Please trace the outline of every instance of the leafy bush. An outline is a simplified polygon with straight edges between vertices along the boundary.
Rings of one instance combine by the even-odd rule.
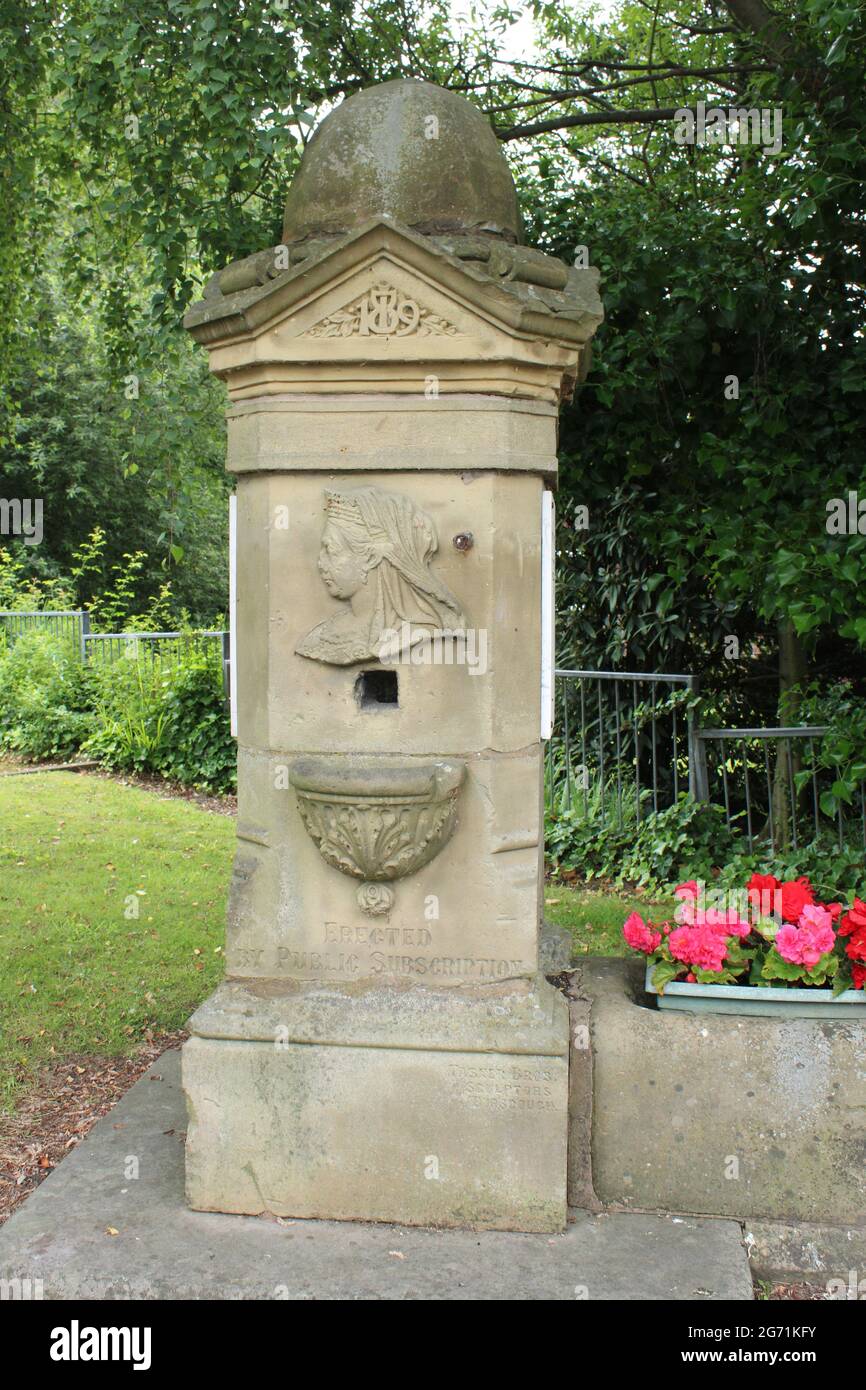
[[[64,759],[75,755],[92,728],[94,691],[91,674],[83,667],[73,643],[45,633],[30,632],[0,653],[0,745],[33,759]]]
[[[619,829],[614,820],[603,824],[584,815],[581,809],[574,807],[559,813],[548,813],[545,824],[545,845],[547,857],[554,870],[573,870],[588,881],[598,878],[618,880],[623,858],[634,838],[633,830]]]
[[[645,810],[639,823],[633,805],[624,805],[621,827],[611,813],[603,825],[594,816],[586,817],[579,802],[564,812],[548,816],[546,840],[548,856],[557,868],[575,869],[583,878],[606,878],[619,885],[630,881],[656,891],[687,876],[709,876],[736,853],[739,837],[727,827],[723,808],[693,801],[684,792],[673,806],[658,812]],[[644,805],[652,799],[647,791],[643,799]]]
[[[155,654],[129,646],[124,657],[103,668],[82,665],[77,646],[51,635],[29,633],[7,649],[5,635],[0,629],[0,745],[36,760],[70,756],[80,748],[109,767],[157,774],[189,785],[220,792],[234,788],[236,753],[224,704],[220,658],[214,653],[204,654],[191,643],[183,652]],[[107,569],[105,561],[106,533],[97,526],[74,553],[68,578],[35,578],[12,551],[0,547],[0,607],[15,609],[71,608],[82,593],[89,592],[88,606],[95,631],[189,630],[189,613],[175,603],[169,583],[164,582],[141,604],[146,554],[142,551],[127,554]]]
[[[7,547],[0,547],[0,609],[24,610],[47,609],[66,609],[75,607],[74,590],[70,580],[56,577],[40,577],[30,572],[24,560]]]
[[[724,889],[734,889],[745,875],[752,873],[772,873],[783,881],[807,876],[821,899],[831,900],[839,892],[863,896],[866,892],[866,868],[862,846],[847,844],[840,847],[837,839],[823,836],[805,845],[771,853],[767,847],[750,852],[743,843],[737,857],[721,869],[717,878],[717,886]]]
[[[96,678],[98,727],[86,743],[87,752],[109,766],[123,770],[153,773],[191,786],[221,793],[234,789],[236,753],[225,708],[220,661],[193,650],[173,660],[153,660],[146,656],[121,658],[99,672]]]
[[[814,687],[806,693],[799,710],[804,723],[828,727],[828,731],[817,744],[816,767],[833,771],[835,780],[820,796],[820,805],[824,814],[832,818],[841,810],[844,816],[859,815],[864,782],[866,778],[866,699],[854,694],[849,681],[840,681],[823,692]],[[798,791],[808,786],[812,773],[810,768],[799,773],[796,778]]]
[[[679,882],[685,877],[711,877],[716,869],[737,854],[740,844],[740,836],[728,827],[723,807],[694,800],[682,792],[676,803],[662,811],[647,815],[642,821],[633,845],[625,860],[625,875],[642,884],[664,886]]]
[[[236,753],[225,705],[220,657],[215,652],[206,654],[192,646],[176,656],[157,658],[130,648],[128,655],[100,668],[82,665],[76,643],[46,633],[28,632],[9,647],[0,633],[0,746],[34,760],[66,759],[81,751],[115,769],[156,774],[186,785],[218,792],[234,790]]]
[[[141,658],[129,646],[122,657],[94,670],[97,718],[96,727],[87,742],[87,752],[109,766],[126,771],[153,771],[164,762],[165,752],[163,734],[164,719],[161,709],[165,686],[171,678],[173,668]]]
[[[98,576],[98,586],[90,593],[87,604],[93,630],[106,632],[175,630],[189,626],[189,614],[175,604],[170,582],[163,581],[144,603],[140,591],[154,580],[148,580],[146,569],[147,554],[143,551],[124,554],[121,561],[112,565],[108,574],[104,573],[106,538],[105,532],[97,525],[75,553],[72,577],[80,592]]]
[[[673,806],[659,812],[646,811],[638,825],[633,807],[624,806],[622,827],[609,815],[603,825],[595,815],[585,816],[580,801],[561,813],[548,812],[546,827],[547,855],[555,870],[572,870],[585,880],[606,879],[618,886],[632,882],[661,893],[683,880],[693,878],[716,882],[720,888],[733,888],[752,872],[771,872],[784,879],[807,876],[819,892],[828,897],[836,890],[866,895],[866,866],[861,845],[840,846],[836,840],[825,836],[808,844],[771,854],[767,846],[750,849],[744,834],[727,826],[723,807],[693,801],[684,792]]]
[[[200,657],[188,658],[164,694],[164,732],[170,752],[163,770],[165,775],[188,785],[204,787],[215,792],[233,791],[236,786],[236,744],[230,732],[230,720],[225,704],[220,663]]]

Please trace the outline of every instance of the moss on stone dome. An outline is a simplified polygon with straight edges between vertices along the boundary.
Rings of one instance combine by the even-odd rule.
[[[432,235],[453,232],[483,232],[513,243],[522,241],[520,214],[511,172],[487,118],[465,98],[432,84],[415,79],[391,81],[368,88],[345,101],[323,120],[307,147],[286,199],[283,241],[290,244],[308,237],[344,233],[373,217],[385,215],[418,232]]]

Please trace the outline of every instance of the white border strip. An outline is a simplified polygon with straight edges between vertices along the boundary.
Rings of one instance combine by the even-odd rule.
[[[230,672],[230,727],[232,736],[237,738],[237,698],[238,678],[237,655],[237,495],[233,493],[229,499],[229,650]]]
[[[542,495],[541,528],[542,532],[541,549],[541,723],[540,737],[544,742],[552,737],[554,712],[555,626],[555,506],[552,492],[545,488]]]

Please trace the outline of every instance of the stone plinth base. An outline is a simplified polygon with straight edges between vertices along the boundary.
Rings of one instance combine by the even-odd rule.
[[[168,1051],[0,1228],[0,1277],[12,1298],[112,1300],[404,1301],[554,1301],[638,1299],[708,1301],[749,1300],[753,1292],[740,1228],[735,1222],[668,1218],[632,1213],[599,1216],[571,1212],[567,1231],[558,1236],[501,1232],[438,1231],[371,1223],[278,1221],[190,1211],[183,1198],[184,1110],[178,1053]],[[130,1153],[141,1161],[138,1180],[127,1177]],[[212,1346],[224,1357],[223,1341],[210,1337],[197,1348]]]
[[[542,980],[436,991],[402,986],[322,986],[300,990],[260,981],[250,988],[228,981],[194,1016],[183,1056],[183,1083],[188,1102],[187,1199],[196,1210],[510,1230],[559,1231],[566,1225],[568,1014],[565,999]]]

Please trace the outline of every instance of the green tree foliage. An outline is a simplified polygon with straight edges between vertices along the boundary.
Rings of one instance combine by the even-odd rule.
[[[389,0],[368,6],[366,24],[358,27],[354,6],[257,0],[148,0],[132,8],[122,0],[9,0],[0,13],[0,127],[6,138],[3,173],[8,215],[0,239],[4,316],[0,337],[0,494],[41,498],[45,505],[45,542],[38,548],[15,547],[31,573],[42,579],[65,571],[75,549],[97,524],[106,538],[100,582],[130,553],[148,553],[139,599],[143,606],[170,577],[174,595],[196,620],[209,623],[226,602],[226,522],[221,387],[208,380],[206,361],[179,327],[182,312],[213,268],[279,239],[284,193],[318,110],[365,84],[420,68],[439,76],[451,69],[442,4],[416,8]]]
[[[550,41],[545,65],[532,79],[538,91],[608,89],[561,99],[554,125],[526,163],[534,239],[569,259],[583,245],[602,271],[607,320],[598,335],[592,373],[562,425],[566,498],[590,508],[589,530],[562,532],[564,655],[591,664],[698,670],[729,702],[773,716],[776,698],[762,677],[788,652],[782,687],[806,674],[862,676],[865,628],[860,597],[865,577],[866,538],[827,534],[827,503],[854,490],[866,497],[866,468],[858,446],[865,404],[862,190],[866,171],[866,134],[859,92],[864,10],[813,0],[756,32],[736,22],[760,6],[624,5],[603,32],[558,10],[544,13]],[[758,145],[698,146],[678,143],[667,111],[700,101],[723,106],[781,108],[783,143],[777,152]],[[651,101],[643,122],[613,125],[611,83],[623,94],[620,62]],[[740,661],[726,660],[725,637],[739,638]],[[606,123],[582,128],[585,115]],[[579,66],[574,53],[595,55]]]
[[[51,14],[54,44],[48,82],[51,106],[38,129],[39,148],[48,168],[56,159],[59,144],[75,152],[63,178],[66,197],[90,245],[81,263],[85,275],[106,251],[110,264],[102,266],[110,328],[120,343],[127,336],[142,279],[153,289],[152,308],[172,326],[199,286],[202,274],[279,239],[285,191],[318,110],[364,85],[421,70],[442,73],[452,69],[443,5],[436,0],[417,5],[378,0],[363,6],[363,23],[349,0],[324,5],[305,0],[152,0],[131,7],[122,0],[74,0],[61,7],[52,0],[37,0],[35,15]]]
[[[5,381],[17,407],[0,451],[1,495],[42,499],[44,540],[37,547],[9,541],[31,574],[43,579],[69,573],[82,540],[100,526],[103,540],[97,564],[92,564],[77,586],[76,602],[88,607],[115,567],[123,565],[125,555],[141,552],[147,557],[132,606],[143,606],[169,578],[177,607],[187,607],[196,621],[210,624],[226,605],[227,481],[224,472],[224,434],[221,387],[209,377],[206,361],[181,334],[164,340],[154,326],[129,372],[111,359],[96,311],[83,299],[73,299],[61,275],[45,273],[23,294],[30,350],[13,363]]]
[[[41,111],[47,98],[47,76],[53,51],[50,8],[45,5],[34,7],[30,0],[5,0],[0,11],[0,188],[4,205],[0,221],[0,283],[3,293],[3,312],[0,318],[0,439],[3,432],[2,424],[13,408],[4,370],[14,355],[20,356],[26,349],[26,337],[21,330],[21,291],[33,269],[33,235],[48,195],[42,180],[41,141]]]

